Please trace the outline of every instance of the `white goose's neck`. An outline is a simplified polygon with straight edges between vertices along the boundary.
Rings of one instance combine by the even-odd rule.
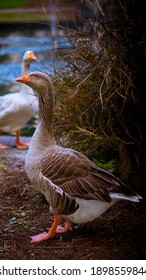
[[[22,64],[21,75],[23,76],[29,74],[30,70],[30,63],[24,60],[23,59]],[[27,88],[29,88],[27,85],[23,84],[21,84],[21,92],[22,94],[25,93]],[[32,90],[31,91],[32,93]]]
[[[21,72],[22,76],[29,74],[30,67],[30,63],[24,60],[23,59]]]

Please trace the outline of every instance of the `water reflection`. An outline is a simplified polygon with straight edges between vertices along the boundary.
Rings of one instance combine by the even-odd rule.
[[[18,86],[15,81],[16,77],[21,76],[21,70],[22,56],[26,50],[30,50],[34,51],[39,61],[32,63],[31,67],[31,71],[40,71],[47,72],[52,75],[54,71],[54,62],[57,68],[62,65],[62,63],[59,54],[63,49],[69,47],[69,44],[66,40],[64,36],[57,36],[56,41],[56,46],[58,50],[56,60],[57,58],[56,64],[53,60],[54,56],[53,55],[53,51],[54,47],[53,40],[51,33],[48,26],[48,29],[31,30],[16,31],[6,32],[1,36],[0,41],[0,95],[1,95],[9,91],[15,91]]]

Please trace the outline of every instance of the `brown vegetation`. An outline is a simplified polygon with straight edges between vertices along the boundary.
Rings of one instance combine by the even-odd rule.
[[[61,75],[60,85],[57,79],[59,98],[61,101],[56,113],[56,121],[58,125],[58,132],[62,135],[67,134],[71,142],[76,148],[85,152],[92,158],[94,157],[98,158],[101,145],[108,154],[112,154],[112,150],[114,146],[114,157],[120,159],[120,164],[121,175],[124,180],[130,180],[134,170],[139,172],[135,175],[142,178],[141,184],[145,178],[145,172],[143,172],[145,164],[146,145],[144,120],[145,120],[146,105],[145,98],[146,85],[145,80],[146,73],[145,42],[144,35],[146,31],[143,24],[145,21],[142,9],[142,4],[139,8],[135,2],[130,6],[128,1],[124,1],[123,6],[120,1],[117,5],[107,5],[103,7],[102,13],[95,18],[86,19],[83,23],[83,25],[88,21],[93,32],[85,32],[81,31],[81,24],[75,32],[66,29],[66,33],[72,46],[70,52],[64,55],[67,65],[66,69]],[[108,9],[110,7],[110,12],[108,15]]]

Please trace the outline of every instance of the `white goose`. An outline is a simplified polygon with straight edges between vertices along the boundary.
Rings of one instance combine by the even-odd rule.
[[[50,213],[55,215],[54,221],[49,231],[32,237],[32,242],[38,242],[52,238],[55,236],[56,232],[65,232],[71,229],[72,223],[85,223],[93,220],[98,217],[119,200],[127,200],[135,202],[139,202],[142,198],[132,191],[122,182],[112,174],[95,166],[89,159],[76,150],[61,147],[56,145],[53,133],[53,118],[54,114],[53,87],[50,78],[45,74],[38,72],[34,72],[23,77],[15,79],[16,81],[26,84],[33,88],[37,92],[39,103],[39,118],[38,123],[30,144],[25,163],[25,168],[28,176],[32,183],[34,189],[43,193],[50,205]],[[64,228],[57,227],[62,216],[67,220],[67,222]]]
[[[9,93],[2,96],[0,96],[0,134],[3,132],[12,133],[16,133],[16,147],[20,149],[27,148],[28,148],[28,143],[21,142],[20,139],[20,129],[33,117],[37,114],[38,110],[38,102],[37,98],[34,94],[32,89],[22,83],[20,91],[15,93]],[[26,51],[23,56],[22,67],[22,75],[24,75],[28,74],[30,69],[30,64],[33,62],[31,61],[38,60],[32,51]],[[8,148],[8,147],[2,144],[0,144],[0,149]]]

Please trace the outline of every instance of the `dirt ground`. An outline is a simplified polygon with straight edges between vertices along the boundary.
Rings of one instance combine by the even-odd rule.
[[[139,259],[137,260],[146,259],[146,198],[141,203],[119,202],[99,218],[91,223],[83,225],[74,226],[73,231],[59,235],[54,240],[50,240],[35,244],[30,244],[30,236],[37,234],[47,229],[53,221],[53,217],[49,216],[48,205],[43,197],[38,193],[33,190],[23,168],[26,151],[19,151],[13,147],[4,151],[0,151],[0,236],[0,260],[32,260],[37,259],[43,260],[47,259],[55,260],[59,259],[70,260],[74,259],[79,260],[102,259],[126,259],[130,260]],[[139,189],[140,194],[144,196],[144,186]]]

